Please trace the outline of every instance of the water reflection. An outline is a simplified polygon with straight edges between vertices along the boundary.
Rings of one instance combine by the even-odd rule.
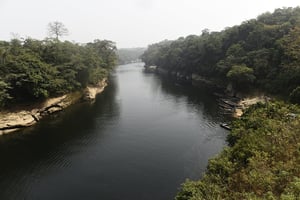
[[[52,116],[44,120],[36,126],[13,134],[0,137],[0,199],[28,199],[32,200],[39,199],[47,200],[58,199],[102,199],[109,200],[128,199],[132,200],[163,199],[172,199],[181,183],[187,178],[195,179],[200,177],[203,172],[210,157],[220,151],[225,143],[226,132],[218,126],[221,119],[216,110],[215,99],[208,91],[176,85],[153,74],[143,74],[142,64],[131,64],[118,67],[112,76],[109,85],[94,104],[84,103],[75,105],[56,116]]]
[[[58,114],[51,116],[37,124],[36,126],[25,129],[13,134],[5,135],[0,138],[0,188],[2,188],[0,194],[0,199],[19,199],[26,196],[31,184],[51,171],[60,168],[67,168],[72,165],[71,160],[66,158],[85,150],[86,146],[94,142],[95,137],[101,137],[101,133],[106,127],[107,123],[118,120],[119,114],[119,106],[115,96],[118,89],[115,80],[111,79],[108,88],[100,95],[98,95],[97,100],[94,104],[88,103],[81,103],[73,106]],[[99,118],[105,123],[98,124]]]

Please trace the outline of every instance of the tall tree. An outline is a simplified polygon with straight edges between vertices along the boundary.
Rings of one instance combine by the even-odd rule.
[[[48,32],[50,36],[55,36],[55,37],[58,41],[58,38],[69,34],[69,31],[68,30],[63,23],[58,21],[53,21],[55,22],[50,22],[48,25]]]

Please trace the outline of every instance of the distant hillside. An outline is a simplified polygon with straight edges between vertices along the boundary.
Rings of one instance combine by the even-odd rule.
[[[123,49],[118,49],[117,53],[118,59],[118,63],[121,64],[126,64],[140,60],[140,56],[145,52],[146,48],[121,48]]]
[[[258,88],[264,91],[276,94],[289,95],[293,96],[294,101],[300,101],[300,7],[290,8],[277,9],[272,13],[267,12],[259,16],[255,19],[248,20],[239,25],[227,28],[220,32],[211,32],[208,30],[203,30],[201,35],[192,35],[169,42],[164,41],[159,43],[150,45],[142,56],[142,60],[148,65],[155,65],[159,68],[166,70],[171,74],[176,74],[189,80],[193,78],[193,74],[209,79],[218,80],[223,85],[232,84],[235,90],[245,90],[253,88]]]

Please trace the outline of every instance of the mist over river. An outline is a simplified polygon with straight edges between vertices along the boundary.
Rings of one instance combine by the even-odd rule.
[[[62,112],[43,120],[34,126],[13,134],[0,136],[0,200],[83,200],[170,200],[174,198],[181,184],[187,179],[198,179],[205,170],[209,158],[217,154],[226,144],[225,140],[227,132],[218,125],[225,119],[218,113],[218,108],[215,97],[207,90],[179,85],[153,74],[147,74],[143,72],[143,63],[118,66],[110,78],[109,85],[103,93],[99,95],[94,103],[82,103],[74,105]]]

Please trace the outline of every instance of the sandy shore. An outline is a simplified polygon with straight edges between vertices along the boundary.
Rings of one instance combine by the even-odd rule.
[[[265,103],[270,100],[269,97],[263,96],[264,95],[250,98],[245,98],[239,101],[238,104],[238,108],[235,108],[234,113],[234,117],[238,117],[237,118],[242,116],[245,110],[251,106],[252,105],[254,105],[258,103]]]

